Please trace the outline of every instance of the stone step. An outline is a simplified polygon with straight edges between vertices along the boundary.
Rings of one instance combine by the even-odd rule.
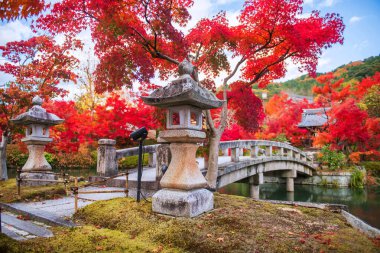
[[[19,230],[21,230],[33,235],[40,237],[51,237],[54,235],[53,234],[50,230],[45,227],[48,227],[43,225],[45,224],[38,225],[32,221],[28,220],[22,220],[17,218],[16,216],[9,213],[2,213],[1,216],[1,220],[2,222]]]
[[[52,225],[70,227],[75,227],[75,225],[72,221],[59,217],[53,213],[48,212],[41,210],[32,208],[29,206],[22,203],[14,203],[10,204],[0,203],[3,209],[4,209],[10,212],[27,216],[34,220],[47,224]]]
[[[21,241],[22,240],[27,240],[27,238],[17,233],[16,232],[15,230],[11,229],[10,229],[8,225],[2,223],[1,225],[2,227],[2,233],[15,240]]]

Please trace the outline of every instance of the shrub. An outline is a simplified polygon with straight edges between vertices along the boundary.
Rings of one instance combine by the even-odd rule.
[[[361,163],[369,173],[373,176],[380,177],[380,161],[366,161],[368,162],[363,162]]]
[[[52,156],[50,164],[52,165],[53,169],[58,170],[70,170],[91,169],[95,169],[97,161],[96,156],[96,152],[83,153],[79,152],[74,152],[76,153],[66,153],[48,154],[48,157]]]
[[[364,186],[364,176],[363,172],[356,168],[352,173],[351,175],[350,186],[350,187],[355,188],[363,188]]]
[[[321,164],[327,165],[330,170],[336,170],[343,167],[345,163],[345,155],[341,152],[335,151],[330,149],[329,145],[325,146],[321,149],[321,156],[319,156],[319,160],[323,163]]]
[[[329,183],[328,182],[326,178],[322,178],[321,182],[319,184],[324,187],[327,187]]]
[[[119,160],[118,162],[118,166],[119,170],[125,170],[135,168],[137,168],[138,164],[138,156],[129,156],[131,157],[126,157]],[[145,153],[143,156],[143,166],[147,166],[148,164],[148,162],[149,154]]]
[[[8,144],[7,147],[7,167],[10,169],[21,169],[24,165],[26,162],[28,158],[28,154],[25,153],[21,151],[21,150],[17,144]]]

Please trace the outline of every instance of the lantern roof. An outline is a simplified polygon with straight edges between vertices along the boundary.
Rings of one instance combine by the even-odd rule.
[[[14,123],[18,125],[23,125],[38,124],[50,126],[59,124],[65,121],[56,115],[51,113],[49,113],[43,108],[41,106],[43,102],[42,97],[41,99],[38,95],[34,97],[32,101],[33,107],[31,108],[26,112],[19,115],[12,119],[10,120]]]
[[[198,85],[198,83],[191,77],[196,75],[195,68],[191,63],[186,60],[179,65],[179,71],[180,77],[167,85],[158,89],[153,92],[148,96],[143,96],[142,99],[146,104],[154,106],[163,108],[181,105],[191,105],[197,107],[201,109],[212,109],[217,108],[222,106],[224,101],[219,99],[211,92],[205,88]]]
[[[298,125],[299,128],[318,127],[320,127],[324,125],[328,120],[327,112],[332,108],[327,107],[325,108],[303,109],[302,118],[301,122]]]

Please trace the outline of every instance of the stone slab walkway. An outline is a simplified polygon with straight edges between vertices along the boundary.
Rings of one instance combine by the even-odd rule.
[[[74,227],[75,225],[70,219],[74,212],[74,197],[72,196],[62,198],[37,202],[14,203],[8,204],[0,203],[4,210],[1,215],[2,220],[1,224],[2,232],[15,240],[25,240],[37,237],[49,237],[53,236],[52,232],[48,229],[50,225],[56,225],[61,226]],[[100,200],[106,200],[121,197],[125,197],[125,193],[107,193],[107,191],[124,190],[123,188],[109,187],[87,187],[79,191],[103,191],[106,193],[90,194],[80,194],[78,196],[86,199],[78,199],[78,207],[81,208],[94,202]],[[17,215],[21,215],[28,218],[28,220],[22,220],[17,218]]]
[[[57,217],[63,218],[70,217],[74,214],[74,197],[72,196],[62,198],[38,202],[18,203],[10,204],[12,207],[23,210],[31,210],[44,213],[50,213]],[[94,202],[94,201],[111,199],[121,197],[125,197],[125,193],[100,193],[98,194],[78,194],[79,198],[84,198],[87,200],[81,199],[78,200],[78,207],[81,208]],[[80,191],[107,191],[124,190],[123,188],[109,187],[87,187],[84,189],[80,189]]]
[[[24,240],[31,239],[37,237],[52,237],[53,233],[49,230],[49,226],[45,225],[45,224],[30,220],[23,220],[18,218],[15,214],[8,212],[3,212],[1,215],[1,224],[2,232],[8,236],[16,240]]]

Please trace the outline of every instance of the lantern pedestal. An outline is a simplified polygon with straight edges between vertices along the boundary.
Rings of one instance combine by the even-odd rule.
[[[54,182],[47,182],[50,181],[57,180],[58,178],[56,175],[45,173],[52,170],[51,165],[47,161],[44,155],[45,148],[46,144],[53,140],[50,138],[39,138],[28,137],[21,140],[26,143],[29,152],[29,156],[27,161],[21,170],[24,172],[30,172],[28,173],[21,173],[20,177],[22,181],[21,182],[21,186],[41,186],[55,184]],[[33,181],[37,179],[39,181]],[[34,180],[30,181],[29,179]]]
[[[51,165],[48,163],[44,155],[45,145],[53,140],[50,138],[39,138],[33,139],[29,138],[25,138],[21,140],[26,143],[29,152],[29,156],[27,161],[24,166],[23,165],[22,171],[51,171],[52,169]]]
[[[21,179],[21,185],[24,186],[44,186],[48,185],[57,184],[56,182],[48,182],[51,181],[58,180],[58,176],[53,174],[50,174],[42,172],[34,172],[32,173],[21,173],[20,177]],[[33,180],[34,181],[29,181],[29,180]]]
[[[158,142],[163,143],[170,143],[171,159],[168,169],[161,179],[160,184],[163,189],[154,194],[152,201],[152,208],[154,212],[179,217],[193,217],[213,209],[213,193],[205,189],[207,182],[203,176],[198,166],[196,159],[196,151],[198,147],[198,143],[202,143],[206,137],[206,133],[202,131],[203,122],[202,117],[202,111],[217,108],[223,105],[224,101],[219,100],[214,94],[199,85],[193,78],[196,71],[195,67],[185,59],[179,66],[178,72],[181,76],[169,84],[156,90],[148,96],[142,98],[146,104],[167,109],[166,118],[166,126],[167,130],[161,131],[158,138]]]
[[[213,209],[213,195],[210,191],[201,188],[207,187],[207,182],[201,172],[196,161],[196,152],[199,146],[198,143],[203,141],[206,136],[204,132],[190,129],[179,129],[177,130],[168,130],[160,132],[159,137],[159,142],[170,142],[170,147],[172,158],[170,163],[168,169],[161,179],[160,184],[163,189],[159,190],[153,197],[152,202],[152,211],[159,213],[179,217],[194,217]]]
[[[166,188],[184,190],[190,190],[202,188],[206,187],[207,183],[204,177],[200,171],[196,162],[196,151],[198,147],[198,144],[192,143],[171,143],[170,148],[172,156],[172,159],[168,168],[168,169],[162,178],[160,184],[162,188]]]
[[[19,115],[13,119],[10,120],[17,125],[25,126],[26,137],[22,139],[22,142],[26,143],[29,151],[28,159],[22,170],[20,177],[26,181],[21,181],[21,185],[36,186],[55,184],[55,182],[49,182],[57,179],[57,176],[49,173],[52,169],[51,165],[49,164],[44,155],[45,147],[48,143],[52,142],[53,138],[49,138],[49,127],[62,123],[64,120],[53,114],[49,113],[43,108],[41,106],[43,101],[39,96],[35,96],[32,101],[33,107],[26,112]]]
[[[194,217],[213,209],[213,201],[214,203],[213,193],[205,189],[198,189],[187,191],[180,190],[174,189],[163,189],[154,194],[152,201],[152,210],[155,212],[169,215],[179,217]]]

